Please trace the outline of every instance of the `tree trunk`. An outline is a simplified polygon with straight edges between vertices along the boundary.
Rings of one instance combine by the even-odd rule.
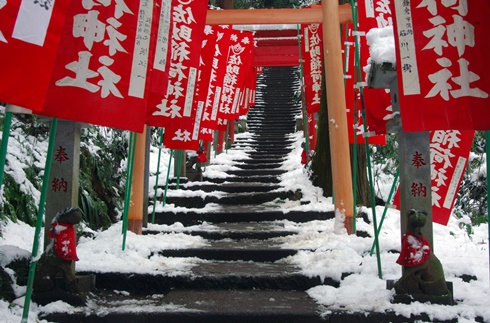
[[[323,195],[326,197],[332,196],[333,190],[331,162],[330,145],[328,119],[328,112],[326,96],[326,89],[325,82],[322,82],[322,87],[320,107],[320,112],[317,127],[317,140],[315,154],[313,157],[311,168],[313,172],[313,184],[323,189]],[[324,68],[322,68],[322,79],[325,79]]]
[[[233,9],[234,7],[233,0],[218,0],[218,6],[223,9]]]
[[[352,165],[353,170],[355,166],[357,170],[356,200],[356,205],[370,206],[370,201],[369,194],[370,194],[368,177],[367,174],[367,167],[366,148],[365,144],[358,144],[357,147],[357,165],[354,165],[353,161],[354,151],[354,145],[350,145],[350,150]]]

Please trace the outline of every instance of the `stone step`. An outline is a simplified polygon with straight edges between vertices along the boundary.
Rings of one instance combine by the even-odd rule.
[[[91,274],[96,274],[96,289],[115,290],[128,292],[132,295],[141,295],[164,294],[176,289],[183,290],[192,290],[196,289],[209,290],[229,290],[234,289],[251,290],[255,289],[294,290],[303,290],[323,284],[319,277],[309,277],[302,275],[297,267],[282,263],[262,263],[246,261],[203,261],[190,269],[189,273],[172,275],[142,274],[136,272],[122,273],[91,273],[83,272],[78,274],[86,275]],[[339,282],[329,278],[324,278],[323,285],[339,286]]]
[[[252,241],[250,240],[240,240],[240,244],[243,244],[243,247],[237,246],[237,242],[227,240],[216,240],[211,246],[193,249],[161,250],[157,254],[165,257],[170,257],[187,258],[192,257],[209,260],[224,261],[243,261],[266,262],[273,262],[296,254],[298,250],[282,249],[266,245],[260,246],[258,244],[254,245],[245,241]],[[267,240],[253,240],[261,242]]]
[[[165,295],[158,294],[136,297],[132,295],[128,296],[113,290],[102,290],[89,296],[90,306],[74,309],[70,313],[60,312],[43,315],[42,319],[52,322],[67,323],[77,322],[100,323],[119,323],[123,322],[140,323],[157,323],[165,322],[186,323],[190,322],[211,323],[248,323],[253,322],[262,323],[305,322],[312,323],[326,321],[320,317],[321,307],[303,291],[241,290],[218,290],[214,291],[193,289],[195,290],[174,290]]]
[[[250,222],[273,221],[287,220],[302,223],[315,220],[325,220],[334,218],[334,211],[325,211],[321,212],[315,211],[291,211],[284,213],[278,206],[275,210],[273,206],[249,205],[236,206],[228,205],[222,205],[212,212],[203,213],[198,210],[179,210],[178,214],[170,210],[161,212],[155,212],[155,224],[165,224],[170,225],[179,222],[186,226],[195,225],[204,222],[215,223],[233,223]]]
[[[254,163],[240,164],[234,165],[237,167],[241,169],[276,169],[282,166],[282,163],[274,162],[276,163],[270,162],[264,162],[260,163]]]
[[[226,171],[227,174],[234,175],[242,177],[257,176],[274,176],[274,175],[278,176],[283,174],[287,172],[285,170],[277,169],[249,169],[247,170],[230,170]],[[268,154],[268,152],[264,151],[263,154]],[[258,153],[260,152],[255,152]]]
[[[230,176],[222,178],[216,178],[206,177],[206,174],[204,174],[204,180],[209,182],[216,183],[253,183],[276,184],[281,182],[277,175],[260,175],[244,177],[236,176]]]
[[[212,229],[202,230],[197,230],[193,228],[186,229],[184,228],[181,232],[194,236],[200,236],[209,240],[219,240],[226,239],[241,240],[245,239],[250,240],[265,240],[278,237],[282,237],[296,234],[299,232],[284,229],[284,226],[276,222],[267,222],[260,222],[216,223],[212,224]],[[163,232],[161,231],[143,228],[143,234],[157,234]]]
[[[204,196],[200,194],[193,196],[179,194],[179,190],[168,191],[166,199],[166,204],[175,204],[176,206],[190,208],[204,208],[206,205],[211,203],[219,205],[231,205],[235,206],[242,205],[259,205],[264,203],[271,202],[277,199],[285,200],[288,199],[301,198],[293,192],[252,192],[230,193],[224,196],[206,195]]]
[[[180,186],[180,189],[185,190],[190,190],[194,191],[201,190],[205,192],[215,192],[242,193],[246,192],[251,193],[267,192],[281,188],[279,185],[273,185],[261,183],[228,183],[218,184],[206,182],[190,182]],[[176,190],[176,184],[172,184],[167,188],[170,190]],[[164,183],[159,187],[164,189]]]

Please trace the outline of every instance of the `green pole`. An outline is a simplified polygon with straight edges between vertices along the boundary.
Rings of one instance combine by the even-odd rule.
[[[155,213],[157,196],[158,186],[158,182],[160,171],[160,167],[161,153],[163,141],[163,136],[164,132],[162,127],[160,130],[160,137],[159,148],[157,165],[157,169],[155,187],[153,204],[152,217],[152,224],[156,223],[155,222]]]
[[[122,248],[123,252],[125,249],[127,233],[128,221],[128,216],[131,196],[132,186],[133,169],[136,149],[136,144],[137,136],[135,132],[131,132],[130,138],[130,142],[128,150],[127,180],[126,184],[125,197],[122,232],[123,236]]]
[[[171,167],[174,150],[170,150],[170,154],[168,166],[166,181],[165,189],[164,193],[163,202],[163,206],[167,205],[166,204],[167,192],[168,192],[169,180]]]
[[[489,210],[490,204],[490,194],[488,194],[490,186],[490,175],[489,177],[490,169],[490,157],[489,159],[490,153],[490,131],[486,131],[485,133],[486,141],[486,156],[487,176],[487,209],[488,223],[487,221],[488,227],[488,240],[490,243],[490,214]],[[490,247],[489,249],[489,260],[490,258]]]
[[[0,188],[2,187],[3,181],[4,171],[6,159],[7,150],[9,137],[10,135],[10,131],[12,119],[12,113],[10,112],[6,112],[5,115],[3,124],[3,128],[2,139],[0,150]]]
[[[176,189],[179,189],[180,187],[180,180],[182,163],[183,151],[181,150],[177,150],[177,157],[176,166],[177,170],[176,179]]]
[[[396,185],[398,181],[399,173],[399,169],[397,169],[390,191],[383,213],[378,229],[376,233],[379,238],[379,233],[381,230],[388,209],[388,205],[391,201],[393,197],[393,195],[395,191]],[[370,253],[370,256],[372,256],[374,252],[375,245],[374,240],[372,246]]]
[[[372,173],[371,159],[369,147],[369,141],[368,137],[365,137],[366,152],[366,156],[368,165],[368,173],[370,189],[370,196],[373,218],[373,223],[375,235],[374,243],[375,243],[379,278],[382,279],[382,270],[380,253],[378,235],[379,237],[376,212],[375,197]],[[360,63],[359,50],[359,36],[356,35],[355,40],[356,45],[355,56],[355,63],[357,71],[357,75],[362,75]],[[361,104],[363,120],[363,127],[365,133],[367,129],[366,122],[366,117],[363,93],[363,89],[362,86],[359,86],[359,91],[361,100]],[[354,31],[357,32],[358,19],[357,18],[357,7],[354,0],[351,0],[351,4],[353,20]]]
[[[32,258],[29,269],[28,280],[25,297],[22,320],[21,323],[27,323],[33,287],[33,283],[36,269],[37,262],[40,258],[39,249],[40,240],[42,239],[41,234],[41,229],[43,225],[43,220],[47,191],[49,184],[52,157],[54,148],[54,144],[57,130],[58,119],[54,118],[52,120],[49,138],[49,141],[44,174],[40,199],[37,216],[32,252]]]
[[[300,25],[297,25],[297,32],[298,36],[297,37],[299,57],[300,68],[301,90],[301,99],[303,118],[303,124],[305,136],[305,143],[306,161],[308,165],[309,159],[309,138],[308,119],[306,106],[306,102],[303,101],[305,91],[304,86],[304,73],[302,53],[301,46],[301,42],[300,37],[301,39]]]

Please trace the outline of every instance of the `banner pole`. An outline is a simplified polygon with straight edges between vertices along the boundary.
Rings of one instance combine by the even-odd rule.
[[[305,98],[304,71],[302,54],[301,43],[301,39],[300,41],[301,35],[300,26],[301,25],[297,24],[297,37],[299,57],[300,75],[301,84],[300,88],[301,96],[300,98],[302,107],[303,119],[303,125],[305,137],[306,164],[308,164],[310,158],[309,153],[309,136],[308,119]]]
[[[170,150],[170,154],[168,166],[166,179],[166,183],[164,193],[162,204],[164,207],[166,204],[167,193],[168,191],[169,181],[170,173],[172,162],[174,150]]]
[[[160,132],[159,130],[160,135],[159,148],[157,164],[157,169],[155,186],[153,203],[152,218],[152,224],[154,224],[155,218],[155,213],[157,197],[158,186],[158,182],[160,173],[160,169],[161,153],[163,141],[163,134],[164,136],[163,128],[160,128]]]
[[[133,168],[134,161],[135,157],[136,145],[136,134],[131,131],[128,150],[127,178],[126,183],[125,198],[123,216],[123,221],[122,230],[123,238],[122,249],[124,252],[125,248],[126,241],[128,222],[128,218],[130,202],[132,186]]]
[[[490,131],[486,131],[485,133],[486,143],[486,155],[487,177],[487,214],[488,218],[487,222],[488,228],[488,242],[487,246],[489,246],[490,244],[490,214],[489,210],[490,202],[490,194],[488,194],[490,186],[490,178],[489,174],[490,170],[490,157],[489,159],[490,153]],[[490,274],[490,247],[488,248],[489,254],[489,276]]]
[[[373,218],[373,222],[375,237],[374,242],[376,250],[377,261],[378,269],[378,275],[381,280],[383,278],[381,261],[379,243],[378,236],[379,238],[376,210],[374,187],[374,182],[372,173],[371,156],[369,146],[369,139],[366,135],[365,140],[366,152],[366,156],[368,167],[368,173],[370,193],[370,199],[372,211]],[[360,78],[362,74],[360,63],[359,50],[359,37],[356,33],[355,40],[356,47],[355,54],[355,66],[357,74],[355,81],[361,82],[362,80]],[[366,119],[366,115],[363,92],[363,88],[360,83],[358,87],[361,101],[361,108],[363,120],[363,129],[365,133],[367,132]],[[351,6],[353,21],[354,31],[357,32],[357,6],[354,2],[354,0],[351,0]],[[357,114],[357,111],[354,112]]]
[[[3,184],[4,171],[6,159],[8,144],[10,133],[12,118],[12,112],[6,112],[5,115],[3,124],[2,141],[0,149],[0,192],[2,192]]]
[[[40,258],[39,249],[40,240],[42,239],[41,234],[41,229],[43,226],[43,220],[47,190],[49,185],[49,181],[51,168],[51,164],[54,148],[54,144],[57,130],[58,120],[59,119],[55,118],[52,120],[49,138],[48,150],[47,153],[41,193],[37,216],[32,252],[32,258],[29,269],[28,280],[25,297],[22,320],[21,323],[27,323],[31,299],[32,295],[34,278],[36,269],[37,262]]]
[[[379,233],[381,230],[384,220],[385,219],[389,203],[391,203],[396,186],[398,181],[399,173],[399,169],[398,167],[390,190],[390,192],[382,215],[378,229],[375,233],[379,238]],[[370,256],[372,256],[374,252],[375,244],[374,240],[370,251]]]

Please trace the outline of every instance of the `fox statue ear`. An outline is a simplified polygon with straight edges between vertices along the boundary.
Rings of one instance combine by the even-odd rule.
[[[407,217],[411,216],[412,215],[417,213],[417,210],[413,209],[410,209],[407,213]]]

